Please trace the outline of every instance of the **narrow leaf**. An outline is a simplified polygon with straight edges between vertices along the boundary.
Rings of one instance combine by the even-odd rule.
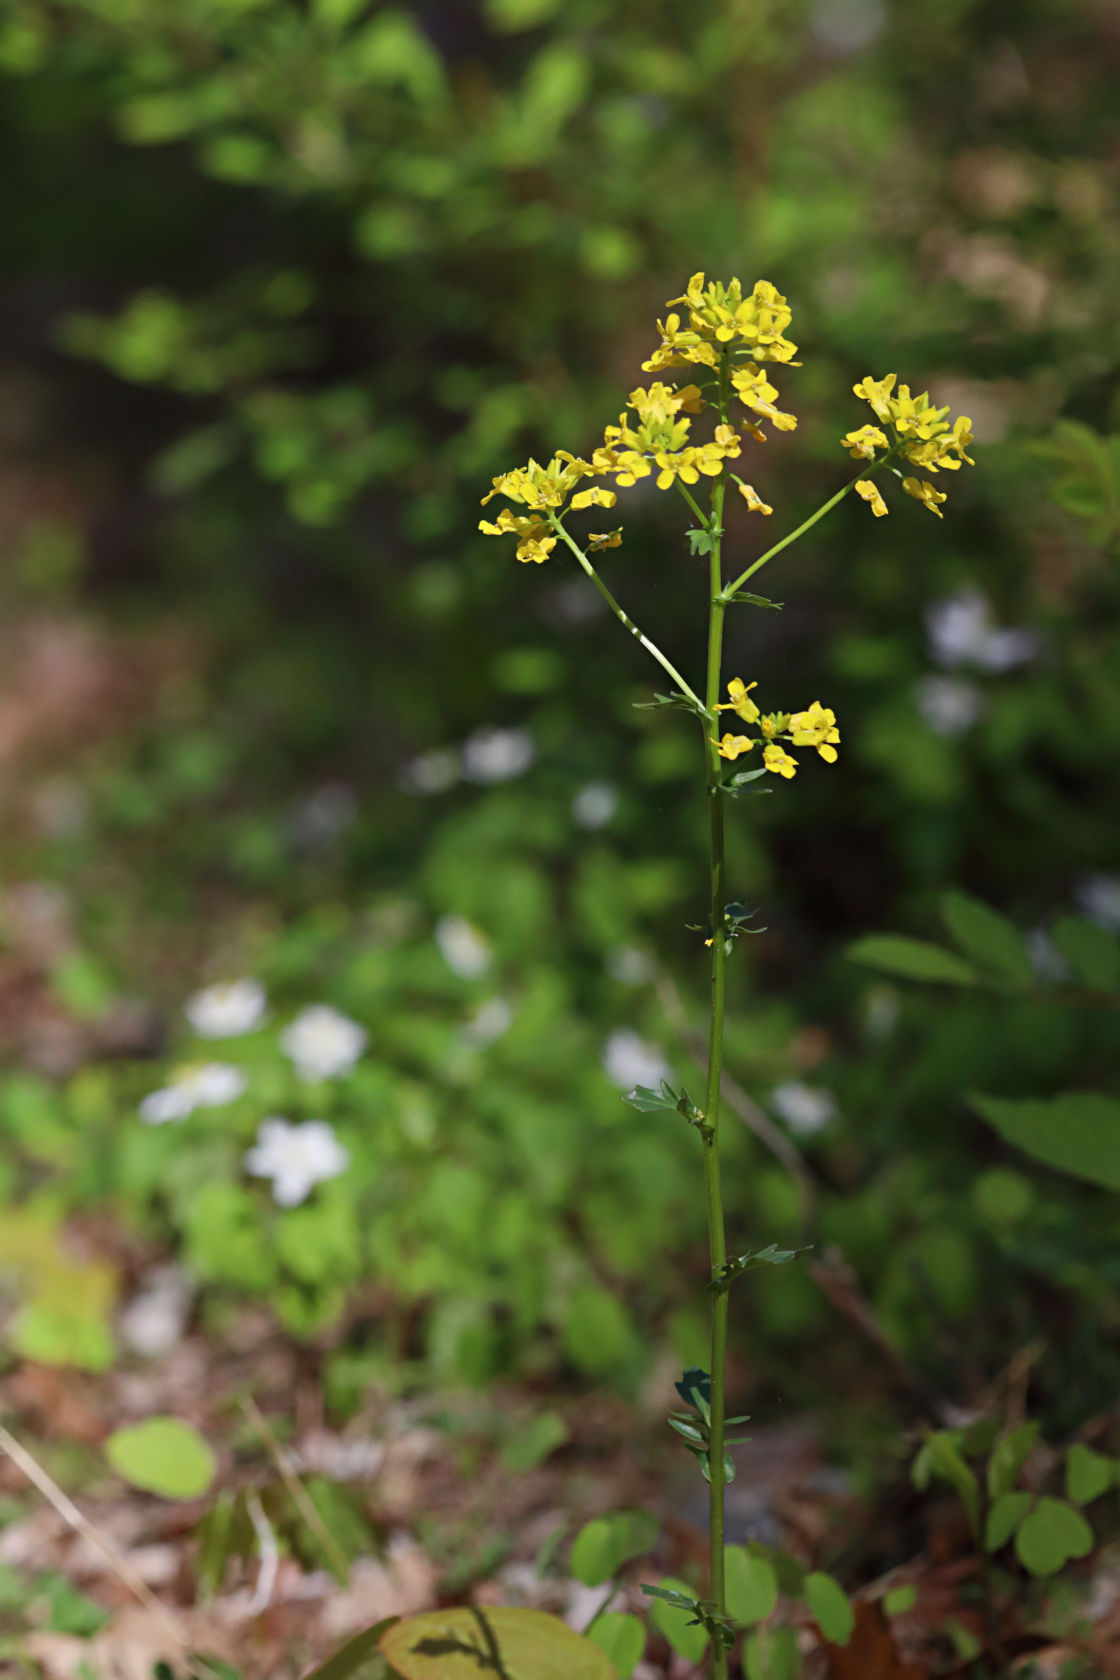
[[[939,984],[972,985],[977,983],[979,978],[974,968],[952,952],[928,942],[888,934],[868,936],[849,946],[846,953],[848,959],[903,977]]]

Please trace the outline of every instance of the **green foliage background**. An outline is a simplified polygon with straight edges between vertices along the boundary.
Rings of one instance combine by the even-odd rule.
[[[625,1024],[662,1046],[680,1080],[696,1079],[664,983],[618,984],[618,948],[647,952],[695,1024],[703,1008],[701,813],[690,726],[674,715],[635,711],[656,679],[556,559],[538,571],[476,532],[479,498],[495,472],[559,445],[585,451],[638,379],[656,316],[694,270],[772,279],[790,298],[804,364],[782,387],[802,423],[751,468],[779,534],[844,481],[839,434],[866,419],[851,383],[892,370],[976,419],[978,467],[953,481],[943,524],[907,502],[880,523],[848,503],[767,577],[784,610],[735,620],[727,664],[784,706],[819,695],[840,714],[844,756],[733,814],[733,883],[768,932],[739,941],[729,1037],[731,1069],[755,1098],[795,1076],[835,1091],[841,1117],[804,1146],[819,1187],[817,1242],[840,1244],[897,1344],[943,1389],[962,1396],[1039,1333],[1079,1362],[1079,1394],[1039,1379],[1059,1416],[1113,1392],[1116,1262],[1112,1196],[1032,1163],[982,1123],[965,1092],[1016,1098],[1115,1087],[1115,1018],[1097,999],[895,983],[845,959],[850,940],[882,931],[942,939],[938,902],[955,885],[1030,931],[1076,911],[1086,879],[1119,871],[1118,407],[1117,28],[1109,6],[1083,1],[769,0],[372,5],[356,0],[11,0],[0,23],[1,144],[10,185],[2,282],[4,633],[17,675],[26,628],[81,623],[116,673],[108,728],[77,721],[15,753],[1,846],[6,879],[64,888],[67,934],[30,965],[52,1008],[81,1027],[83,1053],[9,1043],[18,1071],[3,1100],[10,1196],[110,1210],[154,1249],[171,1240],[214,1288],[264,1291],[299,1334],[373,1312],[372,1345],[470,1379],[561,1364],[633,1385],[659,1338],[696,1357],[701,1215],[689,1129],[624,1108],[599,1066],[604,1037]],[[234,1110],[152,1133],[138,1126],[134,1104],[159,1078],[134,1052],[180,1051],[177,1008],[202,980],[252,970],[269,985],[275,1019],[323,996],[367,1025],[371,1052],[350,1081],[308,1094],[295,1088],[270,1035],[243,1048],[255,1084]],[[959,736],[936,733],[919,711],[929,605],[969,585],[985,591],[999,623],[1037,629],[1039,657],[1006,674],[976,674],[981,716]],[[634,491],[624,505],[625,543],[604,568],[624,601],[680,662],[699,658],[705,587],[668,501]],[[809,1402],[868,1359],[797,1266],[753,1289],[748,1356],[786,1392]],[[280,1214],[238,1168],[259,1116],[300,1107],[336,1121],[356,1165],[304,1208]],[[801,1235],[796,1186],[744,1130],[730,1159],[733,1237],[742,1246]],[[537,759],[520,779],[418,796],[410,763],[493,727],[530,730]],[[494,948],[484,978],[454,977],[431,941],[446,914],[467,915]],[[497,990],[515,1006],[511,1032],[483,1053],[464,1046],[463,1022]],[[616,813],[594,833],[573,821],[572,798],[597,780],[619,790]],[[121,999],[139,1000],[151,1024],[121,1041]],[[742,512],[730,546],[748,558],[760,524]]]

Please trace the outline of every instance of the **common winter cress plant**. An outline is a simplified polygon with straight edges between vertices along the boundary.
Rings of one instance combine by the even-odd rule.
[[[771,1249],[729,1253],[720,1181],[720,1091],[727,963],[751,916],[725,881],[725,802],[762,791],[755,783],[794,781],[807,750],[834,765],[841,737],[834,711],[815,698],[795,709],[763,710],[755,683],[737,675],[724,682],[722,651],[725,616],[732,605],[774,606],[747,587],[759,572],[854,490],[877,519],[889,512],[879,478],[898,477],[903,491],[940,519],[946,496],[933,479],[970,461],[971,422],[896,383],[896,374],[860,380],[853,392],[869,404],[874,419],[846,432],[841,444],[860,465],[859,473],[794,529],[740,569],[724,567],[725,499],[732,484],[751,512],[769,518],[774,510],[740,471],[753,444],[766,442],[767,430],[792,431],[797,418],[782,408],[768,369],[796,365],[789,304],[771,283],[762,279],[746,294],[740,281],[710,282],[698,272],[659,326],[660,342],[642,368],[651,381],[631,391],[625,409],[587,459],[559,449],[545,466],[534,460],[496,477],[484,503],[502,496],[510,504],[480,523],[483,533],[514,536],[518,560],[541,565],[566,549],[602,596],[622,626],[660,666],[673,686],[652,703],[690,711],[699,723],[708,823],[708,884],[711,991],[708,1066],[703,1106],[663,1082],[658,1090],[637,1086],[625,1100],[643,1111],[676,1111],[696,1129],[702,1158],[710,1250],[710,1372],[689,1370],[678,1386],[689,1410],[671,1418],[708,1479],[710,1560],[707,1596],[688,1605],[711,1640],[711,1674],[724,1680],[737,1627],[728,1612],[725,1568],[724,1487],[733,1472],[728,1447],[725,1400],[725,1370],[730,1288],[735,1279],[755,1265],[790,1258]],[[569,516],[616,507],[619,493],[651,477],[659,490],[676,490],[688,509],[691,553],[707,562],[708,635],[705,671],[691,683],[619,603],[591,558],[622,545],[622,527],[573,535]],[[692,428],[708,415],[715,423],[703,442]],[[696,499],[706,479],[707,508]]]

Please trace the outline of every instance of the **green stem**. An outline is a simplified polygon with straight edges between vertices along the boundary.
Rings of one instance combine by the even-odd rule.
[[[549,519],[554,529],[570,549],[621,624],[662,667],[683,695],[699,707],[702,703],[699,697],[658,647],[643,633],[619,604],[583,551],[566,530],[558,517],[550,511]]]
[[[725,997],[726,949],[724,935],[724,797],[720,791],[722,760],[705,724],[705,738],[709,819],[709,858],[712,971],[707,1090],[702,1140],[711,1273],[718,1276],[727,1258],[720,1167],[719,1113]],[[725,1389],[729,1291],[721,1290],[711,1297],[711,1413],[709,1435],[709,1596],[719,1614],[725,1614],[725,1486],[724,1481]],[[708,642],[705,705],[712,717],[721,692],[722,644],[726,602],[722,584],[722,519],[726,480],[723,472],[713,485],[712,498]],[[712,1680],[728,1680],[727,1652],[713,1640]],[[727,363],[720,369],[720,420],[727,420]]]
[[[751,564],[733,583],[729,584],[723,592],[724,599],[729,600],[761,567],[794,542],[826,515],[847,495],[857,482],[869,478],[887,463],[897,451],[897,446],[875,462],[868,462],[864,469],[860,472],[794,530],[782,539]]]

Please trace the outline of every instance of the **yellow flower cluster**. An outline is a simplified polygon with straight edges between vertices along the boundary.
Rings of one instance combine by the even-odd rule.
[[[739,437],[729,425],[717,425],[713,442],[697,446],[687,443],[691,424],[686,415],[701,411],[702,399],[699,387],[690,384],[677,390],[656,381],[648,389],[638,388],[630,393],[627,406],[637,415],[637,424],[631,424],[625,411],[619,416],[619,425],[605,427],[604,444],[592,454],[592,467],[595,472],[614,475],[619,486],[628,487],[658,468],[657,488],[669,488],[677,478],[688,485],[698,482],[699,475],[718,476],[724,460],[738,457],[741,447]]]
[[[518,538],[516,557],[523,562],[543,562],[555,547],[557,539],[548,522],[547,512],[562,509],[571,495],[570,506],[575,509],[597,506],[612,507],[617,499],[615,492],[596,486],[571,494],[578,482],[596,471],[592,465],[566,451],[559,451],[545,467],[531,459],[525,467],[514,469],[493,479],[492,488],[482,500],[483,506],[500,493],[532,510],[528,516],[515,515],[507,508],[501,510],[496,521],[480,520],[479,529],[489,535],[515,534]],[[602,546],[613,546],[606,537]]]
[[[777,389],[754,362],[749,361],[732,370],[731,381],[742,402],[757,415],[768,418],[778,430],[786,431],[794,429],[797,424],[796,417],[775,407],[774,403],[779,394]],[[746,427],[758,441],[765,441],[765,435],[757,422],[746,422]]]
[[[689,306],[689,326],[682,329],[680,316],[674,313],[658,324],[663,343],[643,365],[643,371],[656,372],[664,368],[694,364],[716,368],[722,346],[747,347],[753,360],[789,363],[798,347],[783,336],[793,317],[787,301],[769,281],[759,280],[750,294],[744,298],[741,281],[733,279],[726,285],[718,282],[706,283],[703,271],[692,276],[684,295],[668,302]]]
[[[936,408],[926,391],[914,396],[904,383],[895,390],[896,375],[892,373],[877,381],[869,375],[853,387],[854,394],[868,401],[878,420],[891,429],[892,438],[879,426],[867,425],[848,433],[841,441],[854,459],[876,460],[876,450],[887,450],[933,474],[943,469],[958,470],[964,462],[975,464],[966,451],[972,441],[971,420],[962,415],[950,424],[948,407]],[[939,504],[948,498],[928,481],[911,476],[902,478],[902,489],[941,518]],[[853,488],[870,504],[877,518],[889,511],[879,491],[869,480],[859,480]]]
[[[720,740],[713,740],[721,757],[732,761],[761,743],[764,768],[789,780],[796,774],[798,763],[778,742],[779,736],[794,745],[814,747],[826,762],[835,762],[838,756],[835,745],[841,741],[834,712],[815,701],[805,710],[792,714],[762,714],[750,693],[758,683],[746,684],[736,677],[728,685],[729,701],[716,706],[717,711],[730,710],[744,722],[758,727],[763,741],[740,734],[725,733]]]

